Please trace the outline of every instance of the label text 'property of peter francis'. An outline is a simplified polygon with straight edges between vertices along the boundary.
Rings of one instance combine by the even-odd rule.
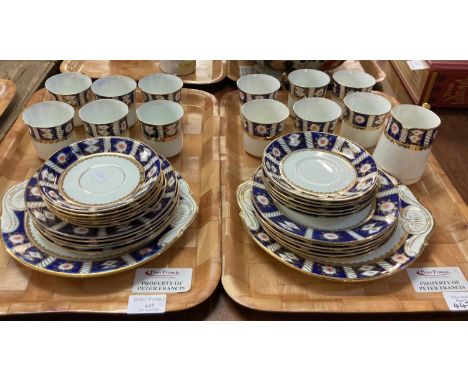
[[[192,273],[192,268],[141,268],[136,270],[135,278],[132,290],[132,292],[147,293],[177,293],[189,291],[191,287]]]

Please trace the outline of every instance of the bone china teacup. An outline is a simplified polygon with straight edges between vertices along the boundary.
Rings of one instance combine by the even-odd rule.
[[[266,74],[251,74],[240,77],[237,82],[237,86],[239,90],[240,103],[243,104],[249,101],[257,99],[276,99],[279,88],[280,89],[281,85],[280,81],[274,77]]]
[[[32,105],[23,112],[22,119],[27,126],[38,155],[41,159],[46,160],[55,152],[76,141],[73,121],[75,112],[73,107],[66,103],[57,101],[46,101]]]
[[[433,112],[423,107],[414,105],[403,104],[393,108],[391,112],[391,117],[379,139],[373,155],[377,165],[397,178],[403,183],[409,185],[417,182],[422,178],[431,149],[432,144],[434,140],[441,122],[440,118]]]

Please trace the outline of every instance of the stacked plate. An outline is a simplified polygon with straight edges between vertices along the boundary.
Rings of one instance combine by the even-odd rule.
[[[22,223],[9,228],[2,225],[6,245],[16,256],[21,255],[18,259],[41,270],[74,276],[79,275],[93,276],[136,266],[160,253],[163,247],[178,238],[195,216],[197,209],[187,184],[172,168],[168,161],[141,142],[129,138],[113,137],[104,137],[84,140],[73,144],[55,153],[44,164],[22,187],[24,205],[19,209],[11,208],[10,214],[23,213]],[[26,253],[18,253],[18,246],[29,242]],[[105,267],[97,266],[95,262],[105,263]],[[31,247],[37,257],[31,257]],[[9,206],[6,202],[6,214]]]
[[[317,131],[286,135],[275,140],[265,149],[262,167],[257,169],[251,180],[240,186],[238,192],[238,200],[244,222],[257,243],[285,263],[285,255],[310,264],[319,263],[331,272],[335,265],[364,266],[369,259],[381,258],[406,239],[409,228],[399,220],[400,210],[408,204],[401,202],[398,182],[384,172],[378,170],[371,155],[358,145],[342,137]],[[318,276],[320,272],[311,268],[308,273]],[[319,276],[337,279],[333,276],[323,273]],[[371,271],[364,279],[374,277]]]

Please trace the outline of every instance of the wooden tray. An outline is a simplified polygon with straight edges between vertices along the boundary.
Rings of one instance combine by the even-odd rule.
[[[255,310],[289,312],[310,312],[339,313],[362,312],[366,313],[385,312],[447,311],[448,308],[441,293],[416,293],[405,270],[389,278],[362,283],[340,283],[322,280],[302,274],[280,263],[259,248],[246,231],[239,217],[239,210],[236,199],[236,190],[238,185],[248,179],[260,164],[260,160],[245,153],[242,146],[242,137],[239,114],[238,91],[226,93],[221,102],[221,161],[222,218],[223,222],[222,241],[223,270],[222,283],[225,290],[237,303]],[[428,166],[421,182],[410,187],[422,204],[428,208],[436,219],[436,228],[430,239],[430,244],[413,267],[432,266],[459,266],[468,276],[468,209],[432,154]],[[292,130],[292,119],[287,120],[287,132]],[[286,101],[287,95],[280,91],[280,100]]]
[[[139,61],[103,60],[99,61],[85,60],[64,60],[60,67],[61,72],[80,72],[94,79],[100,78],[104,76],[120,74],[128,76],[138,81],[143,77],[153,73],[160,72],[159,61]],[[185,84],[200,85],[204,85],[216,83],[222,80],[226,77],[226,62],[219,60],[198,60],[196,63],[196,71],[190,75],[179,76]]]
[[[380,67],[376,61],[372,60],[348,60],[341,65],[337,68],[331,71],[334,72],[340,70],[350,69],[363,71],[373,75],[377,83],[381,82],[385,79],[386,75],[384,71]],[[233,81],[237,81],[240,76],[240,66],[256,66],[254,61],[229,60],[227,63],[227,77]]]
[[[14,97],[16,90],[16,86],[14,82],[10,80],[4,79],[0,79],[0,117],[6,109]]]
[[[193,267],[192,289],[185,293],[167,294],[166,311],[174,311],[187,309],[201,303],[211,295],[219,282],[221,270],[220,245],[220,182],[219,143],[219,116],[217,100],[214,96],[203,91],[191,89],[183,89],[181,102],[185,109],[184,124],[184,152],[170,160],[173,165],[183,176],[190,186],[199,207],[199,214],[187,231],[169,250],[143,267]],[[23,266],[9,256],[3,245],[0,245],[0,314],[48,312],[90,312],[125,313],[135,274],[135,269],[112,276],[93,279],[73,279],[57,277],[33,271]],[[2,196],[7,189],[32,175],[42,162],[37,156],[26,128],[20,117],[0,144],[0,195]],[[33,94],[27,106],[50,98],[44,88]],[[138,126],[133,126],[131,136],[137,138],[141,133]],[[84,137],[84,131],[81,126],[78,130],[80,137]]]

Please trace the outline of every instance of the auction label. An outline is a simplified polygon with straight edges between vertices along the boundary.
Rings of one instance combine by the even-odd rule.
[[[160,313],[164,313],[166,306],[166,297],[165,293],[160,295],[130,295],[128,303],[127,312],[129,314],[139,314]]]
[[[133,285],[132,292],[147,293],[152,293],[156,292],[163,293],[176,293],[189,291],[191,287],[192,275],[192,268],[141,268],[136,270],[135,278]]]
[[[444,292],[443,295],[448,306],[450,310],[455,311],[464,311],[468,310],[468,292]]]
[[[411,70],[420,70],[428,68],[428,66],[424,61],[420,60],[407,60],[407,63]]]
[[[407,271],[414,288],[418,292],[437,292],[468,291],[468,283],[463,273],[459,267],[427,267],[423,268],[408,268]]]

